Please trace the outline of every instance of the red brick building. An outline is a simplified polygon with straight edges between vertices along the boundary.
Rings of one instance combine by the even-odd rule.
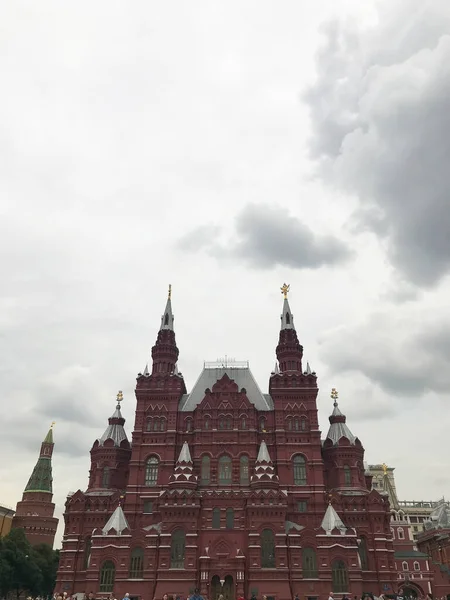
[[[51,461],[54,447],[52,426],[41,445],[39,457],[24,491],[22,500],[17,503],[16,512],[12,522],[12,528],[23,528],[27,538],[32,545],[44,543],[53,547],[54,540],[59,520],[53,516],[55,507],[52,501],[52,466]]]
[[[371,489],[371,479],[363,470],[364,449],[359,439],[352,434],[338,406],[336,392],[331,393],[334,403],[328,433],[321,439],[316,400],[318,391],[316,374],[303,365],[303,348],[298,339],[285,287],[275,369],[269,376],[268,394],[261,391],[246,363],[206,363],[190,393],[178,368],[178,357],[170,293],[152,353],[152,366],[137,377],[135,419],[131,444],[126,435],[119,402],[104,434],[93,445],[88,489],[69,496],[66,503],[65,528],[57,590],[72,592],[93,591],[96,596],[129,594],[147,600],[162,598],[164,593],[186,595],[197,586],[205,597],[214,600],[222,592],[227,600],[264,594],[280,600],[328,598],[330,591],[360,596],[363,590],[377,594],[396,591],[396,575],[387,496]]]
[[[417,542],[419,550],[428,555],[430,564],[434,574],[432,589],[436,598],[450,597],[450,509],[444,500],[431,514],[429,520],[424,522],[424,531],[419,534]]]

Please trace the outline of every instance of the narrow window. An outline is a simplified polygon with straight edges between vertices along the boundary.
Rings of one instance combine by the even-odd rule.
[[[134,548],[131,553],[130,564],[130,569],[129,578],[136,579],[143,578],[144,560],[144,552],[142,548]]]
[[[261,568],[275,568],[275,545],[274,536],[273,532],[269,529],[264,529],[261,535]]]
[[[244,455],[245,456],[241,456],[240,461],[240,481],[241,485],[248,485],[249,481],[249,461],[248,457]]]
[[[294,481],[295,485],[306,485],[307,481],[306,470],[306,462],[304,456],[298,455],[294,457],[293,465],[294,473]]]
[[[147,460],[146,466],[145,479],[145,486],[157,486],[159,461],[156,457],[152,457]]]
[[[232,467],[231,458],[227,456],[222,456],[219,460],[219,484],[232,484]]]
[[[358,551],[360,559],[362,571],[363,570],[365,571],[368,570],[368,560],[367,545],[366,538],[362,537],[358,545]]]
[[[286,324],[289,325],[290,323],[290,314],[287,312],[285,316]]]
[[[338,593],[343,593],[348,591],[348,577],[347,568],[345,564],[342,560],[337,560],[332,563],[332,586],[333,592]]]
[[[201,483],[205,485],[210,483],[210,458],[207,454],[202,457],[201,468]]]
[[[107,559],[102,565],[100,572],[100,592],[112,592],[114,584],[115,578],[115,566],[113,562]]]
[[[210,426],[210,422],[208,417],[206,417],[204,423],[204,428],[205,430],[209,430]]]
[[[184,531],[180,530],[176,530],[172,535],[171,542],[171,559],[170,568],[175,569],[184,569],[185,551],[185,535]]]
[[[349,486],[353,485],[352,484],[352,481],[351,470],[349,466],[348,465],[344,465],[343,469],[344,471],[344,485]]]
[[[230,530],[235,528],[234,527],[234,512],[233,508],[227,508],[226,513],[226,529]]]
[[[307,501],[299,501],[298,504],[298,512],[303,513],[307,512]]]
[[[302,418],[301,421],[301,429],[302,431],[306,431],[307,427],[306,419]]]
[[[303,577],[306,579],[314,579],[318,577],[317,562],[316,553],[314,549],[309,547],[305,547],[302,552],[302,561]]]
[[[103,469],[102,476],[102,488],[109,488],[110,486],[110,468],[107,466],[106,465]]]
[[[221,519],[220,510],[219,508],[214,508],[212,514],[212,528],[215,529],[220,529],[220,523]]]
[[[245,430],[247,428],[246,419],[245,417],[242,417],[241,422],[241,429]]]
[[[151,501],[145,500],[144,503],[143,510],[144,514],[152,514],[153,512],[153,502]]]

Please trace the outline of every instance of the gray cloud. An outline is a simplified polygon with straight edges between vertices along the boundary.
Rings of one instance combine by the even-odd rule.
[[[283,207],[275,207],[262,204],[249,204],[236,216],[234,224],[235,230],[234,241],[224,244],[217,240],[220,229],[216,227],[201,227],[188,233],[179,243],[179,249],[197,251],[203,248],[216,258],[242,261],[253,267],[260,269],[271,269],[278,265],[298,269],[315,269],[323,266],[343,263],[351,257],[352,253],[343,242],[334,236],[317,234],[301,221],[293,216]]]
[[[377,385],[399,402],[403,397],[418,398],[428,393],[448,394],[450,387],[450,373],[448,366],[450,359],[450,321],[444,312],[421,308],[416,305],[399,313],[395,310],[376,313],[370,316],[365,322],[350,325],[331,332],[322,339],[321,343],[323,360],[336,372],[345,373],[359,373]]]
[[[379,5],[379,18],[377,27],[369,28],[346,21],[330,23],[324,30],[326,41],[317,58],[317,81],[305,96],[311,115],[313,131],[309,150],[320,165],[319,173],[325,181],[357,196],[361,208],[355,214],[354,224],[358,230],[369,230],[384,238],[391,263],[412,283],[428,286],[433,285],[450,270],[450,245],[448,241],[450,228],[450,171],[448,167],[450,152],[450,35],[450,5],[446,2],[423,2],[419,0],[395,0]]]

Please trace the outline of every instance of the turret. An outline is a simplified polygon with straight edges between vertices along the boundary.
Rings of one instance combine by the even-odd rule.
[[[323,445],[322,451],[326,474],[328,489],[345,488],[361,488],[366,489],[366,485],[364,465],[364,450],[361,443],[357,437],[353,435],[346,423],[346,416],[340,411],[337,400],[338,398],[338,393],[334,387],[331,392],[331,397],[333,400],[333,411],[329,418],[330,426]]]
[[[117,403],[115,411],[112,416],[108,419],[108,425],[102,436],[96,440],[91,450],[91,466],[88,490],[102,490],[106,489],[119,490],[124,490],[127,484],[129,463],[131,455],[131,447],[124,428],[125,420],[122,415],[120,404],[123,400],[123,395],[120,390],[117,395]]]
[[[53,430],[54,422],[42,443],[38,460],[25,488],[21,501],[17,503],[16,513],[12,524],[12,528],[23,528],[26,536],[32,545],[43,543],[53,546],[55,535],[59,520],[53,517],[55,506],[52,502],[52,467],[51,460],[54,446],[53,437]]]
[[[276,353],[281,373],[302,373],[302,366],[303,348],[298,340],[294,324],[294,317],[290,308],[287,296],[290,286],[284,283],[281,289],[284,296],[283,309],[281,316],[281,326],[278,345],[276,349]]]
[[[152,357],[153,361],[152,370],[152,374],[165,375],[170,375],[174,373],[178,359],[179,351],[176,345],[174,326],[174,316],[172,311],[171,296],[171,286],[169,286],[168,296],[164,312],[161,318],[161,323],[156,342],[152,349]]]

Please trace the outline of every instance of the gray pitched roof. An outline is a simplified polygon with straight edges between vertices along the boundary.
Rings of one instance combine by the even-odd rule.
[[[103,535],[108,535],[111,530],[114,529],[117,535],[121,535],[124,530],[127,529],[129,530],[129,526],[126,518],[124,514],[121,506],[119,505],[115,510],[110,518],[102,530]]]
[[[257,463],[262,462],[266,462],[270,464],[271,460],[266,443],[264,440],[262,440],[256,461]]]
[[[335,528],[340,529],[341,533],[345,533],[346,527],[337,513],[331,504],[329,504],[326,511],[321,524],[322,528],[329,536]]]
[[[356,436],[354,436],[347,425],[345,421],[345,417],[339,408],[336,401],[334,404],[334,409],[330,418],[330,427],[328,431],[327,435],[325,439],[330,439],[334,445],[337,445],[340,439],[345,437],[349,440],[351,444],[354,444],[356,440]]]
[[[187,463],[191,463],[192,461],[188,443],[189,442],[185,441],[180,452],[180,454],[177,462],[180,463],[184,462]]]
[[[225,365],[221,366],[217,363],[205,363],[204,367],[200,375],[191,392],[182,396],[179,408],[182,411],[193,411],[197,405],[201,403],[205,396],[205,390],[213,387],[215,383],[221,379],[225,374],[236,383],[239,389],[245,388],[248,399],[254,405],[256,409],[266,411],[273,409],[273,401],[269,394],[263,394],[260,389],[250,370],[248,363],[236,363],[232,366]]]
[[[125,421],[121,414],[120,405],[118,404],[114,413],[109,420],[109,424],[102,436],[98,440],[100,445],[103,445],[109,439],[113,440],[115,446],[120,447],[121,443],[125,440],[127,440],[127,436],[123,425]]]

